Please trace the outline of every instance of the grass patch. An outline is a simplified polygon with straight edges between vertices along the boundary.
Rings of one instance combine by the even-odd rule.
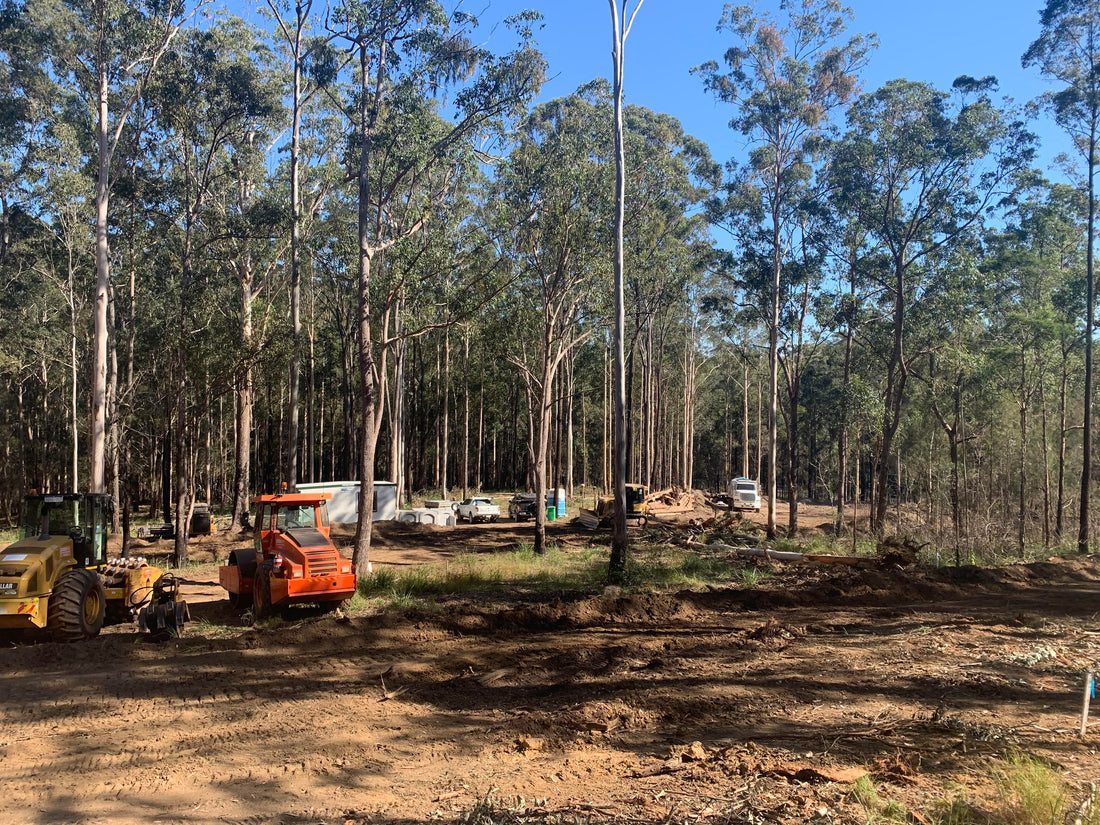
[[[741,586],[747,589],[753,589],[762,581],[770,577],[771,573],[761,567],[753,566],[746,566],[740,570],[740,580]]]
[[[208,638],[218,638],[227,637],[239,634],[242,626],[238,625],[217,624],[206,619],[198,619],[188,622],[184,631],[187,636],[196,635]]]
[[[976,825],[988,822],[988,817],[978,811],[961,797],[957,796],[949,800],[938,800],[933,802],[929,813],[928,820],[935,825]]]
[[[606,548],[588,547],[566,550],[551,544],[542,558],[535,554],[531,544],[524,542],[508,553],[462,555],[444,563],[405,568],[377,567],[371,575],[359,579],[358,596],[366,603],[399,607],[428,607],[438,599],[464,595],[484,595],[507,592],[515,594],[549,592],[560,590],[599,593],[608,581],[608,552]],[[692,589],[711,584],[743,583],[745,574],[720,554],[712,556],[665,546],[635,549],[631,555],[624,583],[627,588],[638,590]],[[748,574],[754,585],[767,575],[766,571]]]
[[[737,579],[738,573],[723,554],[707,555],[665,546],[657,546],[645,555],[635,552],[630,561],[625,579],[626,585],[642,589],[650,588],[661,589],[689,589],[711,584],[729,583]]]
[[[1007,757],[1003,766],[994,771],[994,776],[1000,797],[999,818],[1007,825],[1062,825],[1066,820],[1070,795],[1068,786],[1061,775],[1040,759],[1024,753],[1013,753]]]
[[[881,825],[885,823],[908,823],[909,815],[904,806],[897,802],[883,797],[869,776],[862,776],[854,785],[851,793],[852,799],[862,807],[866,813],[867,817],[865,821],[870,825]]]
[[[1041,758],[1015,751],[991,766],[990,775],[994,783],[995,797],[983,809],[976,807],[960,795],[932,802],[924,820],[935,825],[1067,825],[1100,825],[1100,787],[1094,782],[1086,789],[1086,797],[1075,801],[1073,788],[1058,771]],[[854,789],[852,798],[867,807],[863,798],[870,799],[874,809],[873,793],[860,798]]]
[[[778,536],[770,547],[774,550],[807,554],[874,556],[876,552],[876,541],[869,539],[857,539],[854,548],[850,537],[844,537],[838,538],[820,535],[794,538]]]
[[[512,590],[543,591],[561,589],[597,589],[606,577],[606,561],[600,551],[592,548],[568,552],[551,545],[544,556],[538,557],[529,544],[521,544],[518,549],[509,553],[460,555],[445,563],[400,569],[379,567],[369,576],[360,578],[357,595],[366,602],[386,602],[395,607],[424,607],[440,597]]]

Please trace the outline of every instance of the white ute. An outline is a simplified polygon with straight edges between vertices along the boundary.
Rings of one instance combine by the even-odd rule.
[[[485,497],[466,498],[455,506],[456,516],[459,521],[466,519],[472,523],[478,521],[487,521],[496,522],[500,516],[500,507],[489,498]]]

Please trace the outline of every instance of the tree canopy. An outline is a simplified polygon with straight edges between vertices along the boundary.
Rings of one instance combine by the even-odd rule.
[[[724,490],[735,475],[760,477],[770,502],[790,501],[788,525],[769,519],[769,533],[796,533],[799,499],[832,502],[840,528],[884,535],[902,529],[890,505],[910,503],[922,530],[961,561],[973,554],[1062,543],[1066,519],[1078,517],[1077,547],[1090,544],[1094,178],[1099,115],[1094,53],[1100,5],[1084,0],[1050,0],[1023,61],[1058,84],[1028,108],[998,98],[996,78],[961,76],[949,90],[902,78],[865,90],[862,70],[877,41],[835,0],[798,0],[769,13],[731,4],[717,21],[727,51],[694,69],[743,152],[718,158],[671,114],[632,103],[629,62],[559,98],[539,97],[550,67],[538,50],[538,12],[492,22],[438,0],[269,1],[255,24],[213,3],[7,0],[0,5],[0,408],[3,421],[0,511],[12,521],[25,490],[107,489],[129,518],[176,521],[176,563],[186,561],[186,522],[194,503],[207,501],[243,530],[251,495],[314,480],[362,480],[360,513],[370,513],[374,479],[396,481],[401,503],[453,493],[566,490],[589,501],[621,482]],[[1035,169],[1031,117],[1047,117],[1070,134],[1078,151],[1053,183]],[[355,548],[360,571],[369,570],[370,522],[362,520]],[[485,47],[479,26],[497,23],[510,39],[503,49]],[[545,550],[545,511],[537,507],[532,545]]]

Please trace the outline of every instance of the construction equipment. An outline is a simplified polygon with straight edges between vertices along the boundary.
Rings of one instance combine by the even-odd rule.
[[[355,593],[356,577],[351,561],[342,557],[331,541],[326,501],[332,498],[332,493],[313,492],[258,496],[251,500],[256,509],[254,548],[233,550],[226,565],[219,568],[219,582],[228,592],[229,601],[238,610],[251,606],[254,621],[262,620],[290,604],[313,603],[325,610],[335,610]]]
[[[206,503],[194,503],[188,529],[189,537],[207,536],[213,534],[216,528],[211,511],[210,505]],[[175,539],[175,524],[166,522],[158,525],[142,525],[137,527],[137,538],[145,540]]]
[[[178,599],[179,581],[142,559],[107,559],[108,520],[115,509],[115,501],[109,495],[72,493],[51,495],[33,493],[25,497],[19,540],[0,551],[0,630],[21,630],[44,629],[57,641],[72,641],[97,636],[105,622],[138,621],[140,629],[164,635],[178,633],[189,618],[186,603]]]
[[[602,496],[597,498],[593,509],[582,508],[576,520],[582,525],[592,530],[598,527],[608,527],[612,524],[615,504],[614,497],[608,496]],[[646,524],[649,514],[649,509],[646,499],[648,492],[648,487],[640,484],[626,484],[626,517],[628,521],[633,520],[639,521],[642,525]]]

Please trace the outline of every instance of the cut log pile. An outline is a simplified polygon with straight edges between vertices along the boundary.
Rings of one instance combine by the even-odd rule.
[[[697,493],[693,490],[673,487],[651,493],[645,498],[650,514],[658,518],[668,515],[675,515],[692,512],[698,507]]]

